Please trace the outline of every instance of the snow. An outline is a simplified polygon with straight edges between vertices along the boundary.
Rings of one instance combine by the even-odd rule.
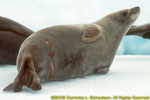
[[[0,77],[1,75],[0,82],[0,100],[34,100],[42,100],[40,99],[46,100],[50,100],[50,99],[52,95],[65,96],[116,96],[134,96],[132,95],[139,96],[148,96],[150,93],[150,84],[149,86],[150,80],[150,56],[116,56],[108,74],[104,75],[94,75],[88,76],[81,78],[71,79],[63,81],[59,81],[43,83],[42,86],[42,90],[38,91],[32,91],[32,90],[25,87],[22,92],[18,93],[8,92],[2,92],[3,88],[13,81],[15,77],[17,74],[16,66],[0,66]]]

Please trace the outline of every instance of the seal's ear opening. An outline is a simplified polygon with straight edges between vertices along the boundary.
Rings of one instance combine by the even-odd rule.
[[[85,42],[93,42],[97,40],[97,39],[103,35],[101,35],[101,31],[102,31],[100,26],[96,24],[91,24],[89,25],[88,25],[83,34],[81,38],[82,41]]]
[[[23,59],[22,60],[19,67],[20,67],[19,73],[18,74],[14,82],[13,87],[14,92],[18,92],[22,90],[22,86],[26,86],[32,89],[33,90],[39,90],[41,89],[40,80],[40,79],[37,74],[35,70],[34,64],[34,60],[30,57],[26,57]]]

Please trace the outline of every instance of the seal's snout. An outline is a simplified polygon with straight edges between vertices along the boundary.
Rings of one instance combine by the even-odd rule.
[[[133,8],[139,10],[140,10],[140,7],[138,6],[136,7]]]
[[[135,8],[131,8],[131,12],[135,14],[140,12],[140,7],[133,7]]]
[[[140,13],[140,7],[133,7],[135,8],[131,8],[129,11],[130,19],[132,20],[136,20],[138,17]]]

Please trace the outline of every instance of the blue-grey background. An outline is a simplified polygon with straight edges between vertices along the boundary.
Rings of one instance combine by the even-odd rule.
[[[87,23],[95,21],[112,12],[123,9],[130,8],[136,6],[140,6],[141,8],[141,14],[135,24],[138,25],[144,24],[150,22],[150,0],[0,0],[0,16],[2,16],[10,18],[26,26],[35,31],[37,31],[43,28],[55,25],[64,24],[72,24]],[[150,40],[143,39],[139,37],[133,36],[129,36],[124,38],[118,50],[117,54],[122,55],[150,55]]]

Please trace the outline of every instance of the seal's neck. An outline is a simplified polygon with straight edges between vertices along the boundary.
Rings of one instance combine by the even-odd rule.
[[[95,22],[94,23],[101,26],[104,32],[105,31],[103,34],[107,36],[108,34],[108,36],[114,38],[112,37],[117,38],[116,40],[120,41],[122,38],[127,32],[131,26],[132,25],[127,24],[129,25],[125,24],[125,25],[116,21],[112,20],[108,18],[107,17],[107,16],[103,18],[102,19]]]
[[[111,54],[114,54],[119,46],[121,41],[123,37],[127,32],[130,27],[131,26],[126,24],[124,25],[123,25],[120,23],[112,20],[108,18],[104,18],[100,20],[99,20],[96,22],[94,23],[101,26],[103,30],[102,29],[103,33],[102,33],[105,38],[105,41],[104,42],[108,44],[110,47],[108,48],[114,48],[107,51],[109,52],[115,52]]]

